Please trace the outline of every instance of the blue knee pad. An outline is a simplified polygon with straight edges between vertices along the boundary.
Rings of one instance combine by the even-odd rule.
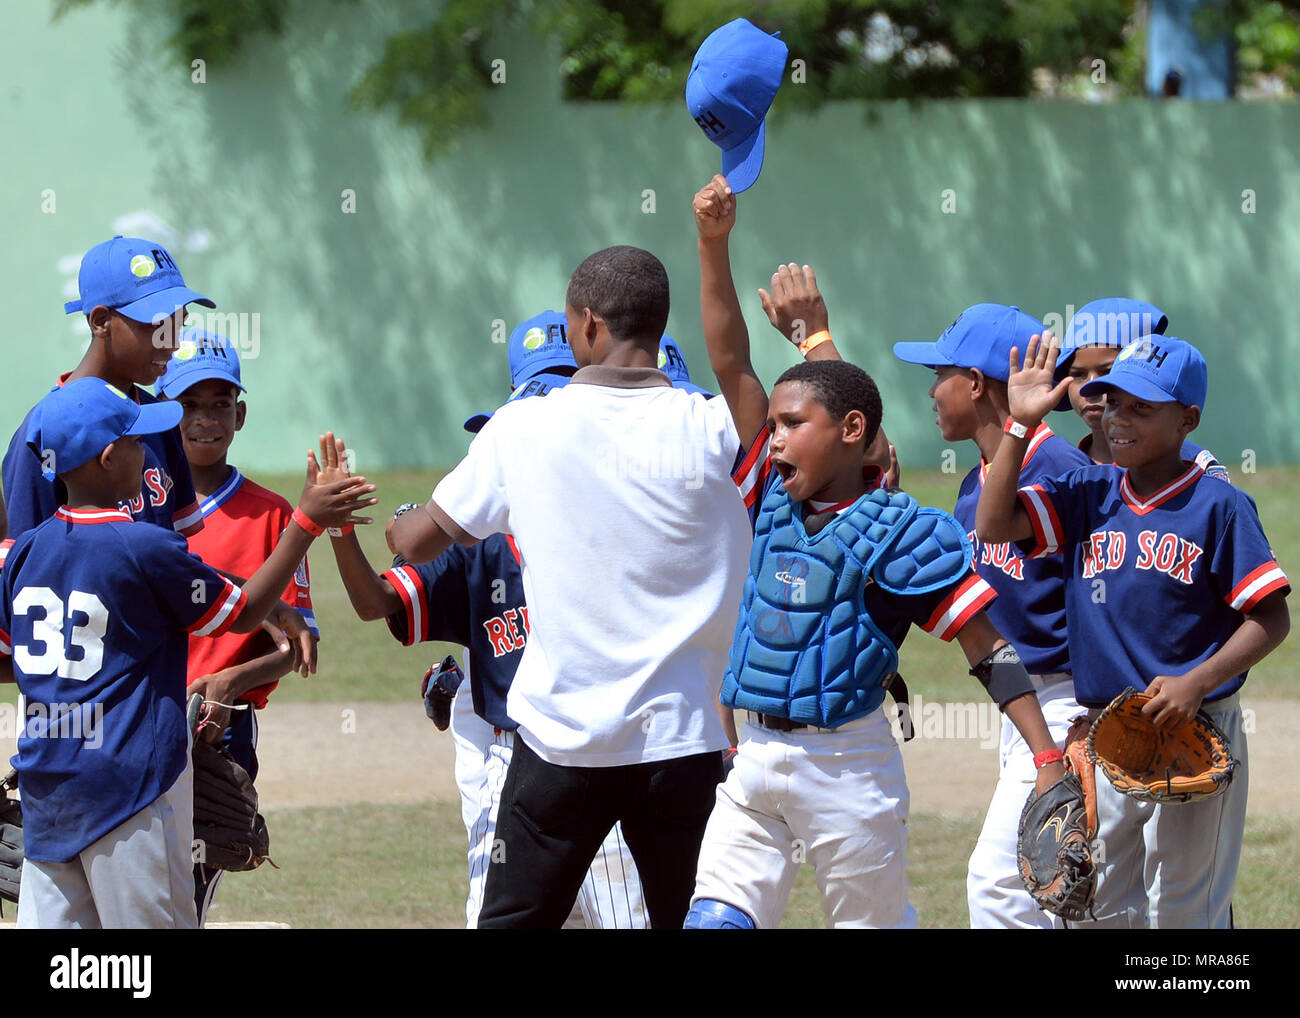
[[[725,903],[710,899],[702,899],[693,903],[684,922],[683,929],[740,929],[751,930],[755,929],[755,923],[746,913]]]

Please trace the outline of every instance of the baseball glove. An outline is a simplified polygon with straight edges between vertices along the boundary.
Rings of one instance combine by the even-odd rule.
[[[453,656],[449,655],[438,664],[430,667],[426,673],[421,684],[421,695],[424,701],[426,715],[432,720],[439,731],[446,731],[450,723],[451,707],[457,691],[464,679],[464,675]]]
[[[1039,907],[1066,920],[1077,921],[1089,918],[1096,888],[1097,876],[1092,856],[1092,844],[1097,832],[1095,784],[1091,764],[1080,765],[1087,726],[1086,719],[1080,719],[1070,730],[1065,757],[1066,775],[1039,796],[1032,790],[1021,816],[1018,838],[1018,865],[1026,888]]]
[[[17,772],[12,770],[0,782],[0,898],[14,903],[18,901],[22,869],[25,855],[24,848],[22,808],[19,801],[7,795],[8,790],[17,788]]]
[[[195,862],[210,869],[243,871],[255,869],[269,859],[269,835],[264,818],[258,811],[258,797],[248,773],[224,748],[197,739],[193,745]],[[193,725],[197,719],[197,711],[192,703],[187,713]]]
[[[1177,804],[1214,797],[1225,790],[1238,763],[1232,756],[1225,736],[1202,711],[1192,722],[1173,729],[1158,729],[1150,718],[1142,714],[1142,708],[1152,697],[1130,688],[1115,698],[1094,721],[1088,739],[1088,754],[1117,790],[1145,802]]]

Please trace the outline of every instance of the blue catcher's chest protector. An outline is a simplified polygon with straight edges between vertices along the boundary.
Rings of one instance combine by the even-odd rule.
[[[721,698],[724,704],[829,729],[873,712],[887,694],[881,680],[897,670],[897,647],[868,615],[863,593],[870,583],[899,595],[923,595],[953,585],[971,568],[971,547],[963,530],[950,514],[923,507],[903,491],[870,491],[811,538],[805,531],[801,515],[778,481],[764,500],[756,525],[749,571]]]

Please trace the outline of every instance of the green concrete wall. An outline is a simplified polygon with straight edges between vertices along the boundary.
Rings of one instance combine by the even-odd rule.
[[[190,284],[245,320],[250,414],[233,459],[248,470],[296,469],[316,433],[333,426],[357,449],[362,468],[453,465],[467,445],[462,418],[500,403],[508,389],[503,332],[526,315],[561,305],[568,273],[592,249],[623,242],[648,248],[665,260],[675,292],[669,330],[682,344],[699,382],[710,383],[700,333],[691,195],[717,168],[716,155],[677,103],[663,109],[561,103],[554,55],[524,38],[499,41],[507,77],[490,98],[491,126],[465,136],[454,156],[426,164],[417,135],[388,114],[349,113],[343,96],[393,28],[420,22],[427,4],[313,4],[281,41],[254,44],[233,68],[209,68],[203,85],[160,50],[167,23],[131,7],[97,6],[50,24],[48,3],[12,4],[0,46],[5,242],[0,252],[7,331],[0,383],[6,432],[84,348],[84,325],[60,309],[81,252],[115,232],[177,234],[172,250]],[[1095,297],[1126,293],[1158,303],[1171,315],[1171,331],[1200,345],[1210,361],[1212,387],[1199,440],[1237,467],[1247,449],[1262,463],[1300,460],[1300,344],[1294,311],[1300,250],[1300,108],[1293,103],[1197,104],[1136,101],[1104,106],[1006,102],[845,104],[773,117],[764,177],[743,199],[732,251],[761,374],[772,380],[794,357],[766,322],[754,293],[780,261],[810,262],[819,272],[839,347],[880,381],[889,430],[909,464],[939,467],[943,450],[926,394],[931,375],[893,360],[892,341],[934,338],[965,306],[982,300],[1015,303],[1050,321]],[[355,214],[343,213],[344,189],[355,191]],[[1059,429],[1076,435],[1078,422],[1060,415]]]

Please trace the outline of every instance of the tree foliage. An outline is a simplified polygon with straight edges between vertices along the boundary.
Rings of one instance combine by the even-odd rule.
[[[447,0],[432,8],[427,23],[390,36],[380,57],[354,83],[349,97],[356,108],[394,110],[402,122],[420,130],[429,156],[450,148],[461,130],[487,122],[485,99],[491,86],[490,40],[507,26],[556,43],[560,56],[559,74],[565,98],[602,101],[676,101],[682,96],[692,54],[708,33],[732,18],[746,16],[768,31],[780,30],[793,58],[804,61],[805,82],[789,101],[815,105],[829,99],[1021,97],[1036,94],[1036,74],[1063,81],[1082,80],[1099,59],[1110,69],[1110,94],[1141,94],[1141,4],[1136,0],[884,0],[766,0]],[[168,9],[175,24],[167,45],[185,63],[201,52],[210,65],[236,60],[245,44],[258,37],[278,37],[293,18],[320,17],[320,0],[152,0]],[[1243,76],[1270,75],[1294,89],[1300,82],[1300,4],[1270,0],[1229,0],[1223,11],[1236,33]],[[140,0],[54,0],[56,15],[95,3],[144,2]],[[342,5],[376,0],[332,0]]]

